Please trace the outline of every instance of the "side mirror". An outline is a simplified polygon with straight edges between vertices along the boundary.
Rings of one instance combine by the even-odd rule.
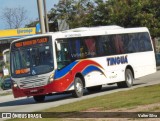
[[[60,51],[61,50],[61,46],[60,43],[57,42],[56,44],[57,46],[57,50]]]

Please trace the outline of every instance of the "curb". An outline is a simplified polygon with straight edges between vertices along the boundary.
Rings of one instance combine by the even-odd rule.
[[[8,90],[0,90],[0,96],[3,95],[8,94],[12,94],[12,90],[10,89]]]

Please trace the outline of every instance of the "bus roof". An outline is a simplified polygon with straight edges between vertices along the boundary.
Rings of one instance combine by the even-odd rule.
[[[104,26],[90,27],[82,27],[68,30],[63,31],[61,31],[65,33],[66,32],[77,32],[90,31],[104,30],[118,29],[120,29],[124,28],[116,25],[111,25],[109,26]]]
[[[112,25],[110,26],[106,26],[90,27],[82,27],[68,30],[55,32],[51,32],[43,34],[38,34],[33,36],[29,36],[21,39],[15,40],[11,43],[13,43],[20,40],[27,39],[35,37],[49,36],[53,36],[55,38],[65,38],[74,37],[91,36],[102,35],[106,34],[104,35],[117,34],[129,33],[144,32],[149,32],[147,28],[146,27],[142,27],[128,28],[124,28],[116,25]]]

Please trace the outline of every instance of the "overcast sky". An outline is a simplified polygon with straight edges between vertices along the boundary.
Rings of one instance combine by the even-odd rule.
[[[7,7],[9,8],[24,7],[27,11],[28,22],[31,21],[37,20],[35,19],[38,18],[37,2],[37,0],[0,0],[0,30],[6,29],[8,27],[5,24],[4,20],[1,19],[2,11],[3,9]],[[55,5],[53,4],[57,4],[59,0],[46,0],[47,11],[48,11]]]

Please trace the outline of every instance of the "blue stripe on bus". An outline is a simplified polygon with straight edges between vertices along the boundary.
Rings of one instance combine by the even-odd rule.
[[[84,76],[93,71],[98,71],[102,73],[103,73],[102,70],[97,67],[93,65],[91,65],[87,67],[82,71],[82,73]]]
[[[65,67],[64,69],[60,70],[56,70],[55,72],[54,79],[56,79],[60,78],[64,76],[71,70],[72,70],[72,68],[79,62],[77,61],[74,62]]]

